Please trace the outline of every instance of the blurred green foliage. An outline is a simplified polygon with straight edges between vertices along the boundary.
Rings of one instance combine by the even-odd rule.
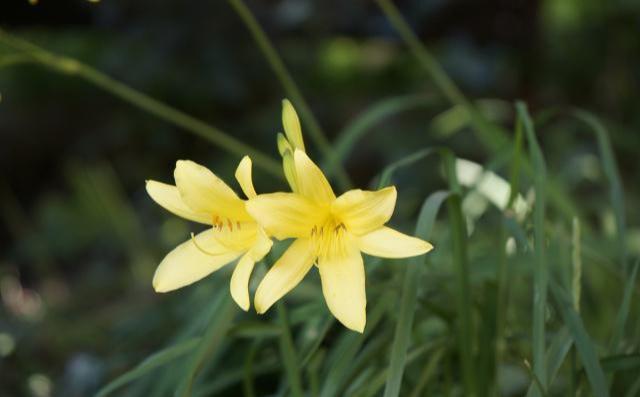
[[[227,300],[228,268],[190,287],[167,295],[154,294],[150,279],[160,258],[196,228],[163,212],[144,193],[145,179],[170,181],[175,159],[188,158],[207,165],[230,182],[237,158],[193,135],[130,106],[78,78],[54,73],[39,65],[15,63],[15,53],[0,44],[0,225],[0,396],[85,396],[136,366],[141,376],[114,395],[169,395],[179,387],[186,391],[185,373],[201,365],[193,387],[193,395],[287,395],[288,387],[280,353],[281,320],[275,310],[262,317],[238,312]],[[578,216],[582,231],[582,292],[579,318],[573,315],[562,291],[549,297],[545,345],[550,369],[556,356],[562,357],[549,395],[591,395],[591,368],[579,361],[583,350],[574,349],[570,338],[586,329],[614,395],[638,392],[640,322],[637,284],[629,284],[632,261],[621,267],[615,207],[609,199],[609,177],[590,126],[571,116],[571,107],[584,107],[604,120],[624,187],[626,244],[631,259],[640,255],[638,161],[640,117],[637,91],[640,67],[640,6],[636,1],[550,0],[512,2],[406,1],[397,4],[418,36],[468,96],[477,100],[482,113],[510,132],[518,119],[511,102],[520,98],[529,104],[552,185],[570,206],[559,206],[550,192],[545,228],[550,279],[570,291],[573,217]],[[472,133],[464,112],[447,102],[374,3],[287,1],[247,2],[282,56],[358,188],[374,186],[384,167],[423,148],[446,145],[459,157],[480,163],[516,185],[528,203],[532,203],[532,176],[514,166],[511,145],[501,157],[486,151]],[[232,134],[236,138],[276,158],[275,133],[280,130],[280,101],[286,95],[233,9],[223,2],[197,3],[138,1],[43,1],[32,7],[26,0],[0,3],[0,27],[58,54],[77,59],[134,88]],[[464,186],[462,205],[466,222],[474,355],[479,394],[524,395],[535,381],[525,362],[531,363],[532,260],[530,241],[534,227],[531,215],[521,221],[480,199],[480,186]],[[333,323],[322,301],[318,277],[313,273],[285,299],[304,388],[312,395],[378,395],[384,390],[396,329],[406,264],[396,261],[377,262],[368,258],[369,324],[363,338]],[[453,304],[459,296],[451,248],[457,246],[451,220],[440,214],[431,234],[435,249],[421,270],[400,395],[437,395],[462,392],[461,360],[455,333],[461,310]],[[413,231],[423,201],[433,191],[449,188],[438,161],[429,157],[395,172],[392,180],[399,188],[399,202],[393,222],[404,232]],[[630,315],[618,346],[609,346],[625,286],[629,286]],[[284,182],[256,168],[255,184],[260,193],[284,188]],[[348,134],[362,134],[350,151],[341,146]],[[319,163],[332,164],[313,146],[310,150]]]

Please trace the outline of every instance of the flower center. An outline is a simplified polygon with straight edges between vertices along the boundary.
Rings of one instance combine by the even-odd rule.
[[[235,226],[236,230],[241,230],[242,226],[242,222],[238,221],[233,221],[232,219],[219,216],[220,215],[212,215],[212,225],[215,230],[222,231],[226,228],[229,232],[233,232]]]
[[[349,234],[344,223],[332,216],[330,216],[321,224],[312,226],[310,236],[312,248],[317,256],[321,257],[329,255],[342,254],[345,250],[346,236]]]

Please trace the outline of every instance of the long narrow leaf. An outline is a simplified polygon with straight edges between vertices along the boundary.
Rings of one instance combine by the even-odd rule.
[[[294,347],[289,324],[287,317],[286,307],[282,301],[277,303],[277,310],[281,331],[279,341],[280,350],[283,363],[288,381],[288,385],[294,397],[300,397],[303,395],[303,391],[300,373],[299,359]]]
[[[95,397],[104,397],[121,387],[147,374],[157,368],[167,364],[180,357],[190,352],[196,348],[200,342],[200,338],[192,338],[164,349],[150,356],[133,369],[123,374],[102,388],[96,393]]]
[[[548,271],[545,256],[545,237],[544,233],[546,168],[544,158],[533,129],[533,125],[524,102],[517,102],[516,107],[518,116],[522,122],[527,138],[534,169],[534,187],[535,193],[534,216],[534,255],[535,259],[534,274],[532,347],[533,353],[533,371],[546,393],[547,381],[547,373],[545,355],[545,319],[547,304]]]
[[[231,326],[236,310],[235,305],[227,292],[223,290],[217,303],[217,309],[212,317],[211,321],[202,338],[194,354],[190,364],[177,393],[181,397],[187,397],[191,396],[194,383],[206,360],[213,356],[221,346],[223,340]]]
[[[561,287],[554,283],[550,284],[552,294],[556,302],[564,322],[570,332],[583,365],[594,395],[601,397],[608,397],[609,393],[605,376],[594,346],[587,332],[579,315],[575,311],[572,306],[571,300],[561,288]]]
[[[386,119],[399,113],[421,107],[425,107],[434,104],[434,97],[422,95],[405,95],[407,96],[394,97],[383,100],[373,105],[353,120],[341,130],[333,146],[335,154],[333,158],[326,161],[326,166],[322,167],[329,176],[333,173],[338,163],[342,163],[357,142],[363,138],[368,133],[373,131],[372,127]]]
[[[385,397],[399,396],[402,378],[406,361],[406,353],[410,343],[410,335],[413,324],[414,315],[416,306],[418,286],[423,271],[424,257],[420,256],[408,260],[402,292],[402,296],[399,309],[399,315],[391,352],[391,358],[388,370],[388,377],[384,393]],[[415,233],[417,237],[428,240],[431,234],[434,222],[442,204],[449,196],[449,192],[436,192],[429,196],[425,201],[419,214]]]

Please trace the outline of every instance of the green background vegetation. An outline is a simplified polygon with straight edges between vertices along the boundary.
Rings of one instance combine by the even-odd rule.
[[[376,2],[242,1],[199,3],[140,1],[42,1],[34,6],[17,0],[0,4],[0,222],[0,395],[231,396],[558,395],[634,396],[640,394],[640,325],[637,278],[640,235],[637,200],[640,57],[640,6],[634,1],[557,0],[509,2],[433,1]],[[279,172],[275,137],[280,128],[280,102],[286,96],[298,107],[311,156],[322,164],[338,189],[396,184],[400,196],[392,225],[430,240],[437,249],[425,257],[402,260],[367,259],[368,324],[363,336],[347,330],[334,320],[324,304],[316,271],[265,316],[241,312],[228,296],[229,267],[181,291],[160,295],[153,293],[150,279],[161,257],[198,227],[163,212],[144,192],[146,178],[170,182],[175,160],[187,158],[208,166],[230,183],[240,154],[252,153],[258,192],[286,189]],[[460,159],[472,160],[502,178],[473,178]],[[512,195],[500,203],[490,201],[501,182],[511,184]],[[280,244],[252,277],[256,283],[285,245]]]

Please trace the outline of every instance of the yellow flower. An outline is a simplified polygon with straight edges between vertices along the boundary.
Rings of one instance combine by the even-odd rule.
[[[249,279],[255,263],[263,258],[269,251],[273,242],[245,209],[245,201],[238,197],[234,191],[208,169],[191,161],[181,160],[176,163],[174,174],[175,186],[154,181],[147,181],[146,190],[153,200],[172,213],[192,221],[213,226],[178,246],[165,257],[157,268],[153,280],[154,289],[158,292],[168,292],[196,282],[225,265],[239,258],[231,279],[230,286],[232,297],[242,309],[247,310],[250,306],[248,288]],[[238,165],[235,176],[247,198],[255,198],[256,194],[252,181],[251,160],[246,155]]]
[[[340,322],[352,330],[363,332],[366,320],[365,274],[361,252],[371,255],[388,258],[402,258],[424,254],[433,248],[428,242],[401,233],[384,225],[390,218],[395,207],[396,187],[389,187],[376,191],[351,190],[337,198],[323,173],[290,137],[288,143],[292,146],[282,156],[287,171],[286,156],[290,156],[290,168],[288,178],[292,186],[293,193],[280,193],[264,194],[253,197],[247,202],[247,210],[269,234],[279,239],[296,238],[291,245],[267,273],[257,289],[254,302],[258,313],[263,313],[279,299],[298,284],[315,263],[320,273],[323,293],[329,309]]]

